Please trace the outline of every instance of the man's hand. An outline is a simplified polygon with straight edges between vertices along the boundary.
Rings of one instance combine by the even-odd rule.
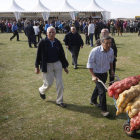
[[[83,46],[80,47],[83,48]]]
[[[67,75],[68,73],[69,72],[67,68],[66,68],[64,70],[66,73]]]
[[[96,77],[92,77],[92,81],[96,82],[94,83],[98,82],[98,78]]]
[[[35,68],[35,73],[37,74],[41,73],[40,72],[39,68]]]
[[[68,45],[65,47],[69,49],[69,46]]]

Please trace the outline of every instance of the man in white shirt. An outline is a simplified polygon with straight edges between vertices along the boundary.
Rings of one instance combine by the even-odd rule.
[[[93,37],[95,28],[94,24],[90,21],[89,23],[88,30],[88,34],[90,41],[91,45],[90,43],[90,47],[93,47]]]
[[[101,111],[101,114],[104,116],[108,116],[109,114],[108,110],[107,112],[106,95],[106,90],[103,85],[99,82],[98,81],[99,78],[104,84],[106,82],[107,78],[107,72],[110,68],[111,72],[111,76],[115,75],[114,74],[113,67],[114,53],[112,48],[111,47],[111,37],[109,36],[102,36],[101,39],[101,45],[93,49],[92,50],[90,53],[87,65],[87,67],[89,70],[92,77],[92,81],[94,81],[96,85],[95,89],[94,90],[92,95],[90,104],[94,105],[96,107],[100,107]],[[99,98],[100,104],[97,103],[97,96],[99,96]]]
[[[35,23],[35,26],[33,26],[35,34],[35,38],[36,36],[38,38],[38,42],[39,44],[40,36],[39,38],[39,33],[40,31],[37,23]],[[37,42],[37,41],[36,40],[36,42]]]

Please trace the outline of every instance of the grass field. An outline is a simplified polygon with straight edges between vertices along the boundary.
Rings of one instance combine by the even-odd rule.
[[[49,92],[45,94],[47,98],[44,102],[39,96],[38,88],[42,85],[42,74],[36,75],[34,71],[34,64],[36,56],[36,48],[29,48],[26,36],[22,33],[18,34],[21,41],[17,42],[15,37],[11,42],[10,40],[11,34],[2,33],[4,34],[0,34],[0,140],[73,140],[131,140],[140,139],[140,131],[138,131],[136,136],[133,138],[128,137],[123,131],[122,125],[127,119],[125,114],[116,115],[116,110],[113,99],[107,96],[107,101],[108,109],[110,113],[109,117],[105,118],[100,114],[100,110],[90,105],[90,98],[95,85],[91,80],[90,74],[86,66],[88,56],[92,48],[85,45],[83,49],[80,51],[78,63],[79,64],[78,69],[75,70],[71,64],[71,56],[68,51],[69,73],[68,75],[63,72],[63,79],[65,91],[64,94],[64,102],[68,105],[65,109],[60,107],[55,104],[56,97],[55,86],[55,81]],[[121,79],[140,74],[140,37],[138,37],[136,33],[124,33],[123,36],[114,36],[117,45],[118,51],[116,74]],[[66,50],[63,42],[64,34],[57,34],[56,37],[62,42],[65,52]],[[84,39],[84,35],[82,34],[82,38]]]

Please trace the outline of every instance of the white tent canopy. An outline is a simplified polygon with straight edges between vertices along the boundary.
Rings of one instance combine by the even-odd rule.
[[[64,0],[64,2],[60,7],[53,11],[54,12],[69,12],[72,19],[75,20],[75,13],[77,10],[70,5],[67,1],[68,0]]]
[[[15,1],[16,0],[13,0],[13,1],[10,7],[2,11],[8,13],[9,12],[13,12],[15,16],[17,21],[20,19],[21,13],[22,12],[26,11],[18,5]]]
[[[92,0],[90,4],[88,6],[81,10],[78,11],[81,12],[101,12],[103,16],[103,19],[106,21],[110,19],[111,15],[111,13],[107,11],[98,5],[95,0]]]
[[[29,9],[30,10],[26,10],[26,12],[41,12],[44,22],[46,20],[48,20],[50,13],[51,10],[46,7],[42,4],[40,0],[38,0],[38,2],[34,7]]]
[[[4,10],[2,11],[7,12],[16,12],[14,11],[18,12],[21,12],[26,11],[18,5],[15,1],[16,0],[13,0],[12,4],[11,5],[11,6]]]
[[[99,12],[106,11],[104,9],[97,4],[95,0],[92,0],[90,4],[82,10],[79,11],[82,12]]]
[[[33,7],[29,9],[26,10],[26,12],[47,12],[45,11],[49,12],[52,11],[46,7],[42,4],[40,0],[38,0],[37,4]]]

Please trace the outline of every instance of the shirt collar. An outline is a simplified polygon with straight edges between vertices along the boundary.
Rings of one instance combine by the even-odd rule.
[[[46,41],[54,42],[57,41],[55,37],[54,40],[54,41],[49,40],[47,36],[46,39]]]
[[[101,46],[100,52],[105,52],[102,45]],[[110,51],[109,49],[106,53]],[[110,49],[111,49],[111,48],[110,47]]]

